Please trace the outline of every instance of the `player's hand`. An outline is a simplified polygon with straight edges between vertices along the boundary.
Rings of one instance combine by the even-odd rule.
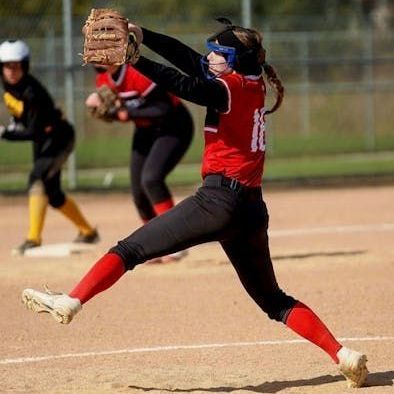
[[[88,108],[97,107],[102,104],[102,102],[97,92],[94,92],[89,95],[85,102],[85,104]]]
[[[129,117],[127,109],[123,107],[121,107],[117,112],[117,116],[119,121],[123,122],[127,122],[129,119]]]
[[[141,27],[132,23],[129,22],[128,24],[128,28],[129,32],[134,34],[138,48],[140,45],[143,41],[143,33]]]
[[[0,138],[2,138],[4,133],[8,130],[7,129],[4,125],[0,125]]]

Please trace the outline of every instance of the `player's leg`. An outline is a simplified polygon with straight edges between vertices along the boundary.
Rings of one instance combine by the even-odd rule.
[[[270,255],[267,230],[268,226],[268,216],[264,202],[259,209],[257,203],[253,203],[240,214],[239,232],[222,243],[224,249],[237,272],[242,283],[249,294],[261,308],[272,319],[282,322],[295,332],[324,350],[340,366],[341,370],[349,381],[349,385],[356,387],[364,383],[368,372],[366,368],[366,356],[342,347],[318,316],[306,305],[285,294],[278,286],[275,276]]]
[[[130,184],[131,192],[135,206],[142,221],[145,223],[152,219],[156,215],[152,205],[142,185],[142,175],[146,160],[154,140],[152,135],[153,131],[149,129],[137,128],[135,131],[131,146],[130,165]]]
[[[48,202],[43,183],[40,179],[34,176],[34,168],[29,178],[28,197],[29,225],[28,232],[26,240],[11,252],[14,254],[23,255],[26,250],[36,247],[41,245],[42,239],[42,232],[44,224]]]
[[[172,123],[163,126],[152,145],[143,168],[142,177],[142,185],[147,195],[150,200],[156,214],[159,215],[172,208],[174,204],[172,195],[165,180],[168,175],[176,166],[185,154],[191,143],[193,135],[193,123],[189,114],[185,108],[182,106],[177,110],[177,114]]]
[[[44,179],[44,183],[45,189],[48,196],[49,204],[61,213],[76,226],[79,232],[75,242],[94,243],[99,240],[99,236],[97,230],[92,227],[82,213],[74,200],[69,196],[67,196],[61,188],[61,172],[59,171],[48,178]]]
[[[77,204],[70,196],[66,196],[61,187],[61,169],[67,158],[73,149],[74,143],[72,140],[64,149],[58,152],[57,156],[39,159],[46,164],[42,175],[45,191],[48,197],[49,203],[53,208],[57,209],[76,226],[79,232],[75,242],[94,243],[99,240],[99,236],[97,230],[91,226],[80,210]]]
[[[29,231],[27,239],[37,243],[37,244],[41,244],[41,236],[43,228],[48,204],[48,200],[44,190],[44,186],[41,180],[37,180],[32,183],[29,189]]]
[[[122,240],[105,255],[99,259],[68,295],[64,294],[59,295],[47,294],[27,288],[22,295],[24,303],[31,309],[38,312],[42,311],[49,312],[60,322],[69,323],[74,315],[79,311],[82,305],[99,293],[107,289],[120,279],[127,270],[132,270],[135,266],[153,258],[179,251],[194,245],[223,238],[231,226],[233,218],[232,213],[237,203],[236,199],[232,193],[210,188],[200,188],[195,195],[186,199],[167,212],[153,219],[126,238]],[[65,313],[64,318],[58,318]]]
[[[173,124],[166,124],[167,129],[173,128],[176,132],[172,130],[166,132],[162,130],[160,134],[155,140],[150,150],[143,169],[142,176],[142,181],[143,187],[154,209],[156,215],[162,214],[174,206],[173,196],[166,182],[166,177],[176,166],[180,161],[189,147],[192,140],[193,132],[193,123],[190,115],[183,106],[177,112],[177,116],[174,120]],[[187,250],[183,250],[164,256],[158,260],[153,260],[153,262],[163,262],[178,261],[188,255]]]

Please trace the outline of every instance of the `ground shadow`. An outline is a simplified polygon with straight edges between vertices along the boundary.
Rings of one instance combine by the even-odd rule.
[[[394,386],[394,371],[385,371],[387,372],[382,372],[370,373],[368,376],[368,386],[372,387],[379,386]]]
[[[282,260],[300,259],[304,259],[316,257],[326,257],[349,256],[354,256],[364,254],[368,251],[365,250],[356,250],[352,251],[343,251],[321,252],[299,253],[280,255],[275,255],[271,256],[273,261]],[[229,260],[223,260],[218,264],[229,264]]]
[[[273,261],[274,260],[293,259],[302,259],[314,257],[327,257],[348,256],[364,254],[367,252],[364,250],[356,250],[354,251],[342,251],[322,252],[300,253],[291,254],[285,255],[280,255],[272,256]]]
[[[251,385],[240,387],[223,386],[206,388],[192,388],[184,389],[178,388],[168,389],[160,387],[145,387],[133,385],[129,385],[128,388],[145,392],[156,391],[174,393],[191,393],[195,392],[228,393],[235,391],[243,390],[258,393],[274,394],[289,388],[322,385],[340,381],[344,381],[344,377],[340,375],[333,376],[331,375],[322,375],[315,378],[294,380],[266,382],[255,386]],[[393,386],[394,371],[388,371],[384,372],[371,373],[368,377],[368,386]]]

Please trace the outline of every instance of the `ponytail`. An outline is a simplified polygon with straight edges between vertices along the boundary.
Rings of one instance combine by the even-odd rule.
[[[262,67],[266,75],[269,85],[276,91],[276,101],[272,108],[264,113],[266,114],[270,114],[276,111],[280,106],[284,97],[284,88],[274,68],[265,61],[266,51],[262,44],[263,39],[261,34],[257,30],[236,26],[233,31],[239,40],[249,49],[249,63],[254,64],[253,68],[256,69],[261,70]],[[253,57],[253,62],[250,58]]]
[[[268,82],[271,87],[276,91],[276,101],[272,108],[264,113],[267,115],[270,114],[276,111],[280,106],[283,100],[284,96],[284,88],[281,81],[277,75],[276,71],[275,71],[274,67],[265,62],[261,64],[267,77]]]

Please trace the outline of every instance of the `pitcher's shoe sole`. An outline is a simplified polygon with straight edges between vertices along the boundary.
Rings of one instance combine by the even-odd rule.
[[[22,302],[27,308],[37,313],[49,313],[58,322],[64,324],[69,324],[72,320],[76,313],[80,311],[82,307],[78,299],[72,298],[65,294],[59,293],[53,293],[48,291],[45,293],[31,289],[25,289],[22,293]]]

